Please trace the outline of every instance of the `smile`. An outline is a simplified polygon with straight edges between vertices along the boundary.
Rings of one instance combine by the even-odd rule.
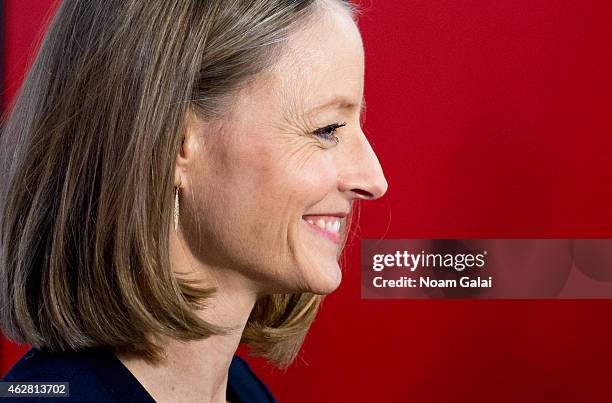
[[[332,216],[312,216],[308,217],[303,218],[309,226],[312,229],[318,234],[332,241],[337,244],[341,243],[340,242],[340,238],[341,218]]]

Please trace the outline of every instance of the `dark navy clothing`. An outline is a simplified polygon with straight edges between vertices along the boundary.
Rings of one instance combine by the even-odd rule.
[[[116,356],[108,349],[91,349],[79,352],[52,353],[31,348],[15,365],[1,381],[8,382],[69,382],[69,398],[48,397],[32,398],[20,397],[0,399],[3,402],[42,402],[46,403],[89,402],[93,403],[116,402],[150,403],[155,401],[146,390]],[[229,369],[226,399],[232,402],[254,403],[277,402],[266,386],[258,379],[244,360],[235,354]]]

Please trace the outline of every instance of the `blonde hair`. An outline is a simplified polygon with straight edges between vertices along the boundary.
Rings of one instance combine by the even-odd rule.
[[[163,349],[146,335],[159,334],[182,340],[202,339],[225,331],[199,318],[195,313],[215,291],[171,275],[168,242],[172,222],[174,168],[187,108],[193,107],[204,119],[222,119],[228,103],[241,85],[273,63],[275,54],[295,27],[313,15],[317,0],[254,0],[250,1],[160,0],[62,0],[8,118],[0,140],[2,146],[0,200],[0,326],[10,340],[53,351],[77,350],[92,347],[107,347],[113,350],[140,354],[152,361],[162,359]],[[266,295],[257,301],[241,338],[256,353],[284,368],[294,360],[321,302],[322,296],[303,293]],[[350,8],[348,1],[335,0]]]

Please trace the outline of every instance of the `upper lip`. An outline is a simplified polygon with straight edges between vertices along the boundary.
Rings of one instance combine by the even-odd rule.
[[[348,214],[349,213],[341,212],[334,212],[330,213],[319,213],[307,214],[302,217],[319,216],[328,216],[341,218],[345,218]]]

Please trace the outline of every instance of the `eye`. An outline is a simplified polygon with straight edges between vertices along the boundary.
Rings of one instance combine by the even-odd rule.
[[[338,137],[334,134],[337,129],[346,126],[346,123],[335,123],[315,130],[311,133],[327,141],[333,141],[337,143],[339,142]]]

